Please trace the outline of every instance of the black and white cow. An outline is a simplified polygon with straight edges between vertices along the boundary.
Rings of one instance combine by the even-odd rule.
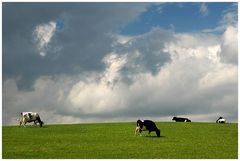
[[[217,123],[226,123],[226,121],[223,117],[219,117],[216,122]]]
[[[175,120],[177,122],[190,122],[192,121],[187,118],[175,117],[174,116],[172,120]]]
[[[160,137],[160,130],[159,130],[154,122],[150,120],[138,120],[137,122],[137,126],[135,130],[135,134],[136,136],[137,132],[139,132],[141,136],[141,132],[144,131],[149,131],[148,135],[151,135],[149,134],[153,131],[155,131],[158,137]]]
[[[38,113],[30,112],[21,112],[21,116],[18,120],[20,124],[19,126],[21,126],[23,124],[24,127],[26,124],[27,123],[34,122],[35,126],[38,122],[39,123],[41,128],[44,123],[42,122]]]

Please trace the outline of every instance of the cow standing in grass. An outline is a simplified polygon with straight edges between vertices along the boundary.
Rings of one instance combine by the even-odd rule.
[[[23,124],[24,127],[26,124],[27,123],[34,122],[35,126],[38,122],[39,123],[41,128],[44,123],[42,122],[38,113],[30,112],[21,112],[21,116],[18,120],[20,124],[19,126],[21,126]]]
[[[187,118],[175,117],[174,116],[172,120],[175,120],[177,122],[190,122],[192,121]]]
[[[159,130],[154,122],[150,120],[138,120],[137,122],[137,126],[135,130],[135,134],[137,134],[137,132],[139,132],[141,136],[141,132],[144,131],[149,131],[148,135],[151,135],[149,134],[153,131],[155,131],[158,137],[160,137],[160,130]]]
[[[223,117],[219,117],[216,122],[217,123],[226,123],[226,121]]]

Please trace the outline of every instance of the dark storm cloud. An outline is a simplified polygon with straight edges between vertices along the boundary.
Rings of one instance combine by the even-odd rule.
[[[101,60],[107,53],[111,51],[112,37],[108,35],[110,32],[118,30],[126,25],[130,21],[137,17],[140,13],[144,11],[147,4],[143,3],[3,3],[3,78],[17,78],[18,82],[18,87],[25,89],[31,87],[32,83],[41,75],[54,75],[65,74],[69,75],[93,70],[100,71],[104,68]],[[52,21],[56,22],[60,20],[63,24],[61,29],[58,28],[51,41],[48,47],[47,53],[45,57],[40,56],[33,38],[33,30],[39,25],[48,23]]]

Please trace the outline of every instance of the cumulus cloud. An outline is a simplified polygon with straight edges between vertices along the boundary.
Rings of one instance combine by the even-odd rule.
[[[116,109],[113,107],[118,107],[121,103],[121,95],[125,93],[120,92],[124,89],[121,89],[118,85],[116,86],[121,79],[120,71],[123,66],[126,62],[126,57],[124,56],[119,56],[113,53],[111,53],[104,58],[103,61],[105,63],[106,67],[105,71],[97,76],[96,78],[94,75],[94,77],[87,81],[80,81],[73,86],[70,91],[68,97],[69,100],[73,106],[75,108],[79,109],[85,113],[107,112]],[[97,77],[100,77],[99,81]]]
[[[237,78],[237,28],[236,23],[230,23],[231,15],[221,21],[225,26],[222,34],[215,34],[206,32],[196,33],[178,33],[158,27],[153,28],[145,34],[134,36],[127,36],[116,33],[112,30],[117,25],[128,22],[145,10],[143,6],[135,6],[124,15],[115,18],[119,13],[110,9],[112,14],[101,14],[101,20],[98,16],[101,12],[96,5],[89,10],[95,13],[91,20],[87,20],[85,16],[79,17],[72,13],[63,16],[64,23],[64,30],[69,31],[56,34],[56,25],[52,20],[43,21],[49,23],[43,24],[36,23],[32,26],[36,27],[34,35],[39,46],[39,52],[43,52],[42,56],[48,54],[48,48],[53,42],[53,37],[57,37],[61,43],[64,39],[67,43],[56,58],[51,53],[48,60],[34,57],[35,62],[29,65],[35,65],[34,72],[30,70],[29,73],[36,73],[31,90],[22,90],[18,85],[19,79],[28,80],[30,74],[12,77],[4,77],[3,84],[3,124],[15,124],[17,115],[23,111],[38,111],[45,123],[70,123],[108,121],[125,121],[129,120],[134,121],[140,118],[153,118],[157,121],[170,121],[172,116],[188,116],[194,121],[213,121],[220,116],[226,117],[228,121],[237,121]],[[43,72],[42,68],[49,69],[52,72]],[[132,15],[125,20],[127,13]],[[10,62],[7,56],[5,64]],[[29,56],[33,55],[30,49]],[[79,28],[83,29],[76,33]],[[126,7],[122,5],[119,9]]]
[[[10,107],[15,108],[19,112],[27,110],[38,111],[44,114],[43,118],[48,122],[76,122],[95,121],[99,120],[104,121],[113,119],[116,120],[127,119],[134,120],[138,118],[154,118],[158,120],[167,119],[175,115],[182,116],[188,116],[200,121],[214,121],[219,115],[224,116],[233,121],[237,121],[237,65],[228,63],[221,61],[223,49],[221,45],[226,39],[219,39],[219,36],[208,34],[193,34],[175,33],[160,29],[153,29],[151,32],[140,37],[131,39],[128,42],[131,47],[125,48],[126,44],[117,44],[123,47],[117,46],[114,51],[107,54],[102,60],[105,67],[102,72],[93,72],[81,77],[58,76],[54,78],[50,77],[42,77],[35,81],[33,91],[19,91],[14,80],[8,80],[3,83],[3,93],[4,107]],[[151,68],[146,68],[146,62],[139,58],[144,57],[147,52],[147,57],[154,57],[156,52],[148,52],[137,46],[144,43],[159,51],[160,55],[165,54],[171,57],[163,62],[160,58],[156,62],[162,64],[160,68],[155,67],[156,71],[152,73]],[[149,41],[149,35],[161,35],[154,38],[155,41]],[[7,108],[3,108],[3,112],[13,115]],[[224,32],[223,37],[230,36],[232,32]],[[162,40],[164,33],[170,34]],[[133,51],[131,44],[135,44]],[[126,76],[130,81],[125,81]],[[64,116],[61,120],[58,118]]]
[[[32,90],[34,82],[39,77],[45,75],[56,75],[61,74],[72,75],[76,75],[80,73],[95,71],[100,71],[104,70],[104,65],[101,61],[105,55],[112,51],[112,45],[113,37],[109,36],[109,33],[119,30],[140,15],[152,3],[64,3],[3,3],[3,44],[4,48],[3,61],[4,66],[3,71],[3,79],[8,78],[21,78],[17,81],[17,85],[20,90]],[[18,24],[13,24],[13,22],[18,22]],[[39,56],[43,58],[39,60]],[[35,66],[33,68],[28,66]]]
[[[222,50],[221,55],[222,61],[229,63],[238,64],[238,34],[237,27],[231,26],[229,26],[225,31],[222,37],[222,42],[221,47],[222,45]]]
[[[41,56],[45,56],[47,54],[48,46],[51,41],[51,40],[54,35],[56,31],[56,22],[51,21],[45,24],[41,24],[37,26],[36,27],[34,31],[33,30],[33,34],[34,40],[35,40],[37,44],[37,48],[39,52],[39,53]]]

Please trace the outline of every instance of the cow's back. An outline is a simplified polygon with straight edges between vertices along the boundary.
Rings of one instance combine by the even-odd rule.
[[[149,130],[153,130],[153,131],[157,129],[158,129],[156,125],[153,121],[149,120],[144,120],[144,126]]]
[[[22,117],[25,121],[29,122],[37,120],[37,117],[39,117],[38,113],[34,112],[22,112]]]

